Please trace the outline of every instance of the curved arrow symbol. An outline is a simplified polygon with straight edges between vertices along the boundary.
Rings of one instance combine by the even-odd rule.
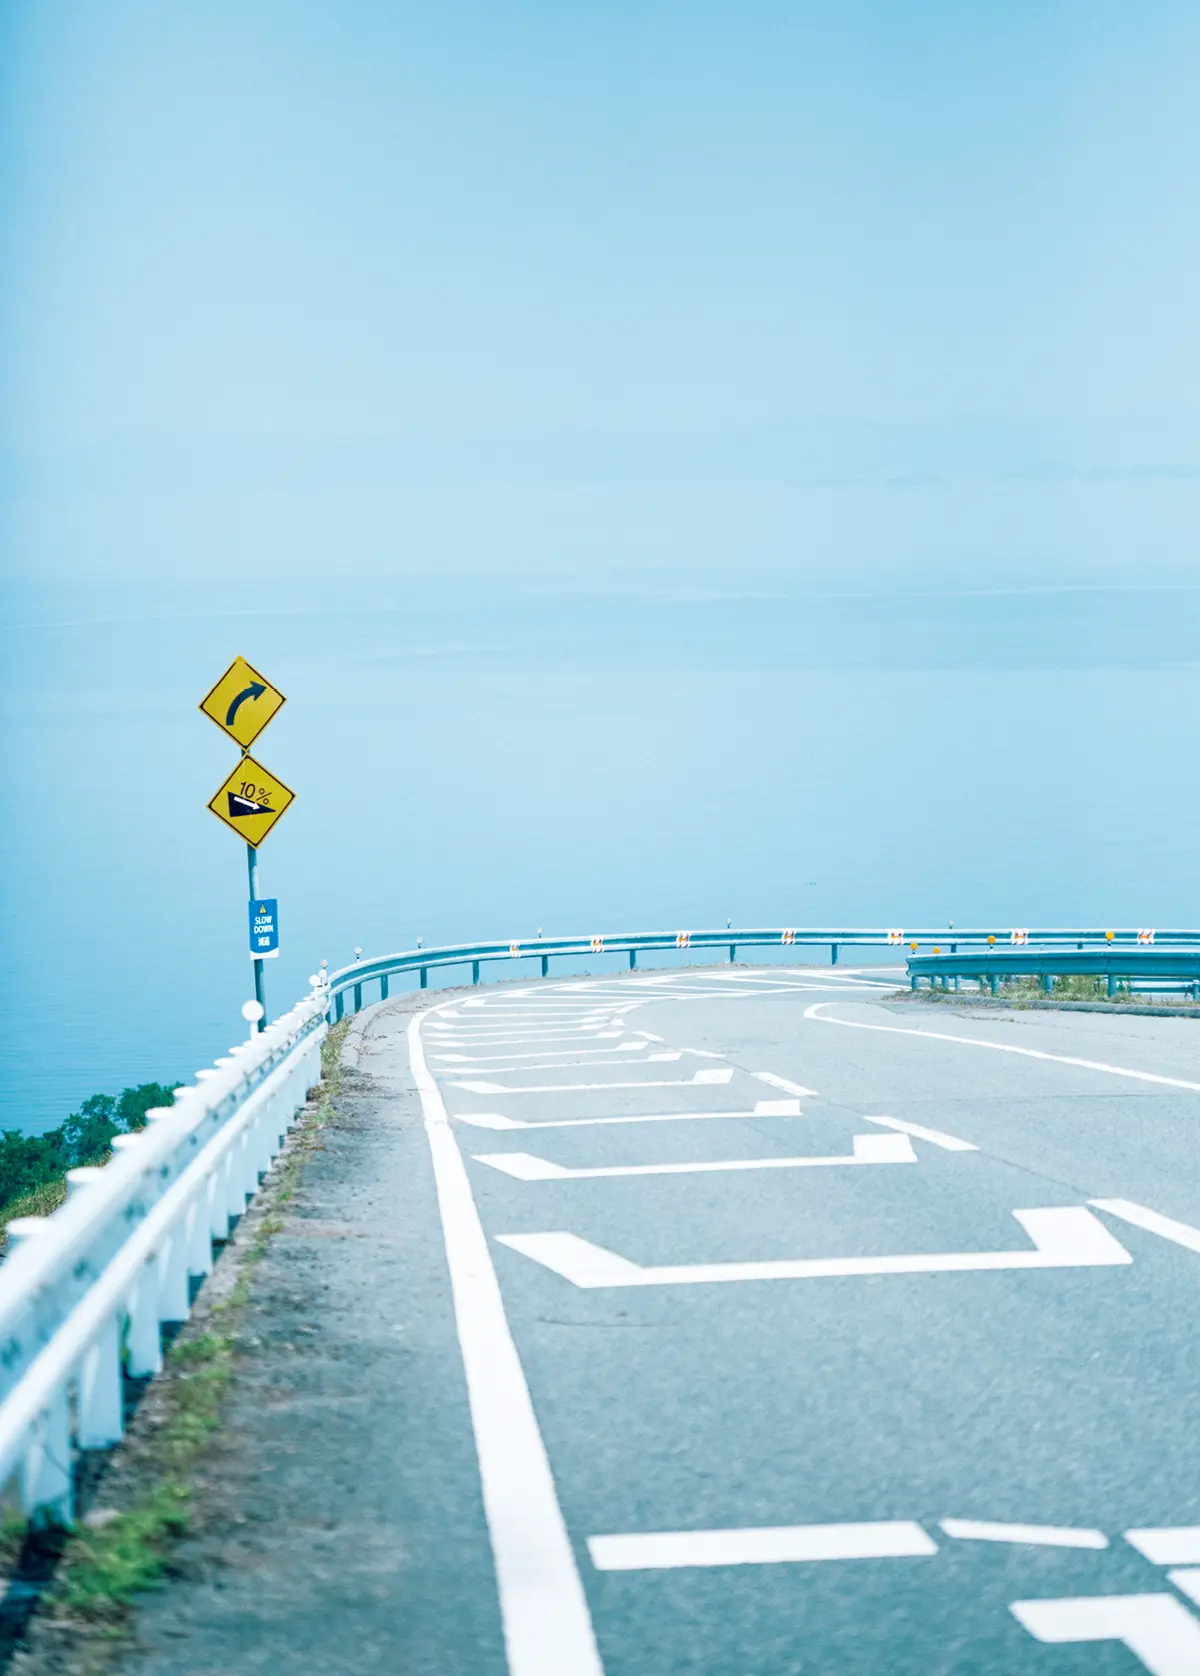
[[[234,698],[228,709],[225,720],[225,724],[228,728],[233,726],[238,709],[247,699],[257,700],[264,694],[266,689],[263,683],[253,682]]]

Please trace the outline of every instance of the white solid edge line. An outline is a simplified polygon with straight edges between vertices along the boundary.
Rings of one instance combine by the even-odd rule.
[[[1005,1052],[1044,1061],[1049,1061],[1156,1084],[1200,1092],[1200,1083],[1116,1066],[1106,1063],[1024,1047],[946,1033],[902,1027],[886,1026],[822,1016],[821,1009],[837,1003],[828,1002],[813,1004],[805,1010],[804,1016],[815,1021],[850,1028],[886,1033],[908,1035]]]
[[[484,1507],[492,1548],[510,1676],[604,1676],[587,1602],[555,1488],[553,1476],[462,1157],[450,1125],[440,1091],[426,1064],[420,1035],[421,1013],[408,1026],[409,1060],[422,1105],[432,1162],[480,1475]]]
[[[603,1535],[588,1538],[588,1548],[595,1568],[605,1571],[682,1568],[929,1556],[938,1553],[937,1545],[918,1523],[910,1521],[880,1521],[865,1523]]]
[[[867,1116],[863,1117],[862,1121],[868,1121],[926,1141],[945,1150],[953,1152],[974,1152],[980,1150],[975,1145],[926,1127],[886,1116]]]
[[[1124,1221],[1200,1254],[1200,1230],[1129,1201],[1118,1199],[1097,1199],[1089,1201],[1092,1206]]]
[[[940,1521],[940,1527],[947,1537],[964,1540],[1063,1547],[1100,1550],[1108,1547],[1108,1537],[1100,1530],[946,1518]]]

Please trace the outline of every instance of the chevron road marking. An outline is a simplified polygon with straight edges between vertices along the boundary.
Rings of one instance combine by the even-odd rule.
[[[792,1081],[767,1071],[757,1071],[751,1073],[756,1079],[789,1094],[802,1097],[806,1096],[816,1098],[816,1092]]]
[[[1200,1568],[1171,1569],[1167,1573],[1168,1580],[1191,1600],[1200,1605]]]
[[[1195,1676],[1200,1669],[1200,1622],[1173,1596],[1165,1594],[1135,1594],[1017,1601],[1009,1609],[1028,1632],[1039,1641],[1056,1644],[1107,1641],[1121,1642],[1155,1676]]]
[[[483,1045],[498,1047],[508,1045],[520,1046],[530,1042],[549,1040],[581,1042],[585,1045],[600,1041],[619,1041],[626,1033],[623,1029],[588,1031],[529,1030],[515,1035],[504,1026],[499,1033],[483,1031],[437,1037],[431,1045],[438,1048]]]
[[[937,1545],[918,1523],[910,1521],[880,1521],[863,1523],[620,1534],[590,1537],[587,1544],[593,1564],[598,1570],[611,1571],[809,1562],[814,1561],[931,1556],[938,1552]]]
[[[1200,1526],[1131,1529],[1124,1532],[1125,1540],[1154,1565],[1200,1565]]]
[[[604,1178],[744,1171],[829,1166],[885,1165],[914,1163],[918,1160],[906,1135],[862,1135],[853,1137],[853,1154],[846,1156],[788,1157],[760,1159],[602,1167],[568,1168],[531,1154],[519,1152],[489,1155],[474,1155],[475,1160],[523,1181],[596,1179]]]
[[[862,1121],[868,1121],[923,1140],[944,1150],[955,1152],[976,1152],[980,1149],[973,1144],[920,1125],[885,1116],[864,1116]]]
[[[1094,1529],[1057,1527],[946,1518],[939,1522],[944,1534],[952,1539],[1016,1544],[1101,1550],[1108,1548],[1108,1537],[1102,1532]]]
[[[581,1289],[610,1288],[931,1273],[1075,1268],[1126,1265],[1133,1261],[1129,1253],[1085,1207],[1055,1207],[1013,1211],[1036,1248],[1032,1251],[968,1252],[890,1256],[792,1259],[644,1267],[566,1231],[498,1236],[498,1241],[556,1273]]]
[[[480,1054],[448,1053],[440,1051],[430,1054],[440,1062],[468,1064],[498,1061],[504,1059],[535,1060],[565,1059],[569,1061],[594,1044],[590,1041],[571,1048],[548,1050],[529,1050],[511,1054],[488,1053]],[[445,1045],[464,1046],[494,1046],[515,1045],[509,1043],[481,1044],[468,1040]],[[646,1044],[639,1042],[625,1045],[632,1048],[643,1048]],[[611,1048],[603,1050],[607,1055],[619,1051]],[[615,1035],[608,1039],[619,1040],[619,1035]],[[536,1036],[534,1040],[545,1039]],[[623,1063],[616,1059],[613,1063]]]
[[[485,1055],[478,1058],[463,1056],[435,1056],[442,1060],[451,1059],[455,1062],[502,1074],[525,1070],[535,1071],[568,1070],[587,1067],[626,1067],[632,1065],[655,1063],[676,1063],[683,1057],[683,1050],[644,1054],[639,1057],[622,1057],[572,1058],[562,1065],[530,1063],[532,1056],[505,1056],[503,1058],[517,1057],[518,1063],[508,1064]],[[442,1075],[461,1074],[442,1071]]]
[[[691,1078],[625,1082],[513,1086],[481,1081],[455,1081],[451,1085],[471,1092],[516,1094],[527,1093],[565,1093],[577,1091],[605,1091],[625,1089],[702,1086],[725,1084],[732,1080],[732,1068],[698,1070]]]
[[[1088,1202],[1110,1215],[1200,1254],[1200,1230],[1128,1201],[1118,1199],[1106,1200],[1097,1199]]]
[[[758,1102],[750,1110],[691,1112],[627,1115],[536,1121],[517,1120],[498,1113],[455,1113],[455,1121],[490,1130],[533,1130],[686,1121],[701,1121],[769,1117],[793,1117],[802,1115],[799,1100],[767,1100]]]

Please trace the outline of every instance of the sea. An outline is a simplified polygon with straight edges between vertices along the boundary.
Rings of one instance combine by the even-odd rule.
[[[236,748],[197,708],[205,692],[240,653],[287,695],[254,753],[296,796],[260,850],[259,894],[279,899],[281,953],[265,967],[268,1010],[277,1015],[304,993],[319,963],[473,939],[738,926],[1193,926],[1198,923],[1200,584],[1111,571],[1094,584],[1084,574],[892,575],[884,565],[871,577],[785,573],[682,580],[680,573],[422,574],[295,581],[10,582],[4,593],[3,1035],[0,1039],[2,1127],[36,1133],[61,1121],[85,1096],[150,1080],[186,1080],[246,1034],[240,1008],[251,994],[245,846],[205,806],[237,760]]]

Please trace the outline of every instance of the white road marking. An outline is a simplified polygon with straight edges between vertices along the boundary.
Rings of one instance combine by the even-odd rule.
[[[516,1031],[506,1024],[499,1024],[494,1031],[463,1031],[447,1036],[433,1036],[438,1048],[469,1048],[473,1042],[489,1042],[498,1048],[506,1042],[515,1042],[520,1046],[521,1042],[618,1042],[626,1032],[621,1029],[610,1031],[549,1031],[545,1028],[538,1031]]]
[[[617,1058],[610,1055],[591,1058],[571,1058],[562,1064],[545,1064],[531,1063],[533,1056],[505,1056],[495,1059],[487,1055],[472,1057],[460,1062],[502,1074],[525,1070],[535,1071],[570,1070],[580,1067],[617,1066],[624,1068],[631,1065],[657,1063],[676,1063],[682,1058],[682,1051],[645,1054],[635,1058]],[[517,1058],[517,1063],[506,1063],[508,1058]]]
[[[817,1003],[805,1010],[805,1017],[822,1023],[857,1029],[913,1036],[1000,1051],[1043,1061],[1054,1062],[1155,1084],[1200,1092],[1200,1083],[1116,1066],[1106,1063],[1029,1048],[951,1034],[911,1028],[877,1025],[822,1016],[821,1009],[835,1003]]]
[[[756,1071],[751,1073],[756,1079],[791,1095],[817,1098],[817,1092],[768,1071]]]
[[[975,1145],[926,1127],[886,1116],[864,1116],[862,1120],[871,1122],[924,1140],[947,1151],[958,1152],[973,1152],[979,1150]]]
[[[836,974],[824,968],[794,968],[796,976],[789,978],[767,973],[731,973],[710,977],[706,982],[739,983],[748,985],[781,984],[785,990],[797,992],[813,988],[842,990],[847,989],[883,990],[892,991],[897,985],[860,977],[855,973]]]
[[[479,1465],[483,1502],[491,1541],[510,1676],[604,1676],[588,1608],[523,1369],[511,1335],[487,1240],[438,1086],[426,1064],[420,1034],[421,1014],[408,1025],[409,1060],[420,1096],[433,1165],[443,1236]]]
[[[491,1052],[480,1054],[446,1053],[440,1051],[431,1055],[443,1063],[460,1063],[467,1064],[506,1059],[532,1060],[561,1059],[571,1060],[592,1044],[588,1043],[573,1048],[552,1050],[528,1050],[512,1054],[499,1054]],[[642,1043],[626,1044],[636,1048],[644,1047]],[[494,1045],[487,1044],[463,1043],[458,1045]],[[607,1049],[608,1055],[619,1050]]]
[[[1153,1564],[1165,1566],[1200,1564],[1200,1526],[1148,1528],[1128,1530],[1124,1533],[1125,1539]]]
[[[642,1533],[595,1536],[588,1539],[588,1548],[595,1568],[605,1571],[681,1568],[931,1556],[939,1549],[919,1524],[909,1521],[880,1521],[865,1523]]]
[[[1100,1530],[955,1519],[940,1520],[941,1531],[953,1539],[1100,1550],[1108,1547],[1108,1538]]]
[[[799,1100],[758,1101],[752,1109],[746,1110],[627,1115],[538,1121],[516,1120],[501,1114],[487,1113],[455,1113],[456,1120],[469,1125],[494,1130],[530,1130],[686,1121],[737,1119],[759,1117],[792,1117],[801,1115]]]
[[[1071,1268],[1128,1265],[1133,1259],[1086,1207],[1057,1207],[1013,1211],[1036,1248],[1032,1251],[970,1252],[868,1257],[792,1259],[644,1267],[566,1231],[498,1236],[499,1241],[584,1289],[910,1274]]]
[[[1200,1230],[1128,1201],[1119,1199],[1109,1200],[1096,1199],[1088,1202],[1109,1214],[1200,1254]]]
[[[531,1154],[519,1152],[475,1156],[475,1160],[523,1181],[571,1180],[700,1173],[712,1173],[828,1166],[885,1165],[915,1163],[917,1159],[906,1136],[853,1136],[853,1154],[845,1156],[789,1157],[762,1159],[578,1168],[565,1167]]]
[[[1200,1624],[1174,1596],[1163,1594],[1139,1594],[1017,1601],[1009,1607],[1018,1620],[1039,1641],[1058,1644],[1106,1641],[1122,1642],[1154,1676],[1195,1676],[1200,1669]]]
[[[1200,1568],[1190,1568],[1188,1569],[1175,1569],[1167,1572],[1167,1580],[1192,1600],[1200,1605]]]
[[[673,1087],[681,1088],[699,1085],[708,1086],[727,1083],[732,1079],[732,1068],[719,1069],[701,1069],[688,1078],[624,1082],[513,1086],[481,1081],[456,1081],[451,1085],[471,1092],[515,1094],[541,1092],[563,1093],[577,1091],[600,1091],[628,1089]]]

